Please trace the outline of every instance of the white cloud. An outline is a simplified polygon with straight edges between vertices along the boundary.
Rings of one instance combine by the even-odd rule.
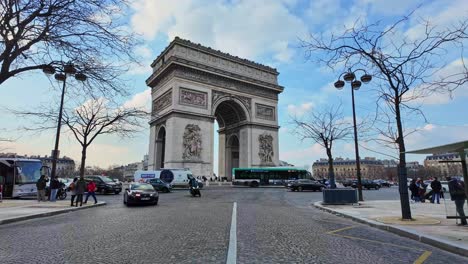
[[[436,93],[427,93],[428,89],[428,85],[422,85],[413,89],[404,96],[405,101],[411,101],[411,104],[430,105],[441,105],[449,103],[457,99],[462,99],[468,97],[468,83],[465,83],[450,93],[446,91],[442,90]],[[433,78],[435,81],[440,80],[449,81],[453,81],[459,78],[461,78],[463,73],[466,69],[464,68],[463,61],[467,62],[468,58],[455,60],[433,74]]]
[[[317,143],[316,143],[311,146],[307,148],[301,149],[297,149],[288,151],[284,151],[280,152],[280,159],[286,161],[291,162],[294,164],[310,164],[321,157],[326,156],[326,153],[324,148]]]
[[[434,1],[430,4],[424,5],[419,9],[415,13],[412,17],[410,21],[411,26],[405,33],[409,40],[414,40],[421,39],[424,35],[426,31],[425,25],[420,22],[428,21],[431,27],[437,25],[438,30],[444,30],[444,28],[458,23],[468,15],[468,5],[466,5],[466,0],[449,0],[445,1]]]
[[[290,47],[291,43],[296,42],[298,36],[306,36],[307,28],[301,19],[291,13],[287,7],[295,5],[294,1],[270,1],[264,0],[252,1],[242,0],[229,2],[225,1],[204,1],[184,0],[176,2],[148,0],[136,0],[132,6],[135,12],[132,18],[132,25],[135,30],[150,40],[154,39],[160,33],[166,35],[171,40],[176,36],[194,41],[210,47],[228,52],[235,55],[249,59],[258,59],[263,56],[282,62],[288,62],[296,49]]]
[[[293,116],[298,116],[298,117],[302,116],[308,112],[314,107],[314,103],[310,102],[306,102],[308,103],[303,103],[297,106],[292,104],[288,105],[287,108],[288,113]]]
[[[147,110],[151,109],[151,89],[149,88],[144,91],[136,94],[129,100],[122,105],[126,108],[142,108]]]

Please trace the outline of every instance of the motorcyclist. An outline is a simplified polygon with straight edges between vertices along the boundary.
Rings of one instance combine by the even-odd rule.
[[[198,182],[195,178],[195,176],[194,178],[193,176],[189,178],[189,187],[191,188],[196,187],[198,186]]]

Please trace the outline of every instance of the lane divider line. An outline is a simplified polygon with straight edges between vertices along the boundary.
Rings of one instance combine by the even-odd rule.
[[[433,253],[430,251],[425,251],[419,258],[415,260],[413,264],[421,264]]]
[[[237,220],[236,222],[237,216],[237,204],[235,201],[233,204],[232,216],[230,230],[229,244],[227,257],[226,264],[236,264],[237,250]]]
[[[350,226],[342,228],[339,229],[326,232],[328,234],[335,234],[335,233],[351,229],[356,227],[358,226]]]

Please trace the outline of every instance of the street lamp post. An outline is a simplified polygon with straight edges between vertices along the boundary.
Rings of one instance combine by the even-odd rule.
[[[353,116],[354,139],[355,145],[356,167],[356,172],[358,183],[358,197],[359,201],[363,201],[362,186],[360,162],[357,131],[356,118],[355,107],[354,90],[358,90],[361,86],[361,82],[367,84],[372,80],[372,76],[368,74],[363,70],[365,74],[360,77],[361,81],[356,80],[355,72],[361,70],[359,69],[353,72],[349,68],[348,72],[342,73],[339,78],[343,77],[344,81],[340,79],[334,83],[335,88],[339,90],[343,89],[344,85],[345,85],[345,81],[350,83],[351,85],[352,104]]]
[[[71,63],[65,63],[67,64],[59,63],[51,63],[43,68],[43,72],[48,75],[51,75],[55,73],[54,78],[59,81],[63,81],[59,112],[58,121],[56,132],[55,144],[54,149],[52,152],[52,162],[51,179],[57,178],[56,177],[57,161],[59,157],[59,145],[61,126],[63,111],[64,97],[66,89],[66,82],[67,76],[71,76],[74,75],[75,79],[79,81],[84,81],[88,78],[83,72],[77,72],[75,66]]]

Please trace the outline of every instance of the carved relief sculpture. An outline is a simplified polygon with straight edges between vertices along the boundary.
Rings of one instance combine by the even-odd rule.
[[[152,113],[153,115],[158,112],[171,105],[172,103],[172,91],[168,91],[170,92],[167,92],[155,100],[153,102],[153,106]]]
[[[189,125],[186,125],[183,137],[183,146],[184,150],[183,157],[184,160],[195,160],[200,159],[201,155],[202,147],[201,128],[197,125],[191,124],[187,124]]]
[[[274,121],[275,119],[275,108],[270,106],[260,104],[256,104],[256,116],[259,118],[267,120],[271,120]]]
[[[261,163],[272,163],[272,157],[274,156],[273,145],[273,136],[270,134],[264,133],[258,137],[259,143],[259,153],[258,153]]]
[[[179,99],[180,104],[182,104],[206,108],[207,106],[207,93],[195,91],[183,88],[180,88]]]

